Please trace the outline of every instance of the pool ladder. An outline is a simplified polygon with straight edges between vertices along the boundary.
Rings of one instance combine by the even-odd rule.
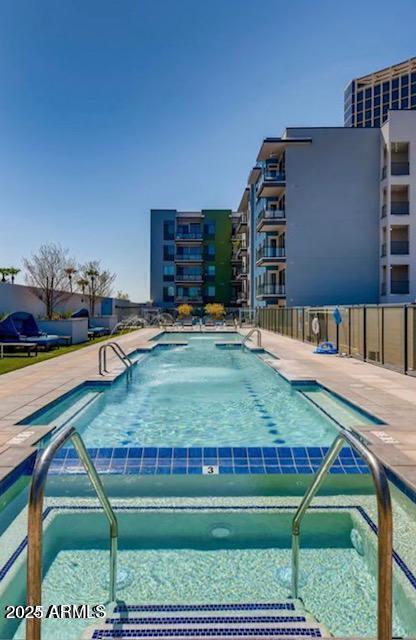
[[[342,448],[346,443],[356,450],[365,461],[369,467],[375,487],[377,500],[378,518],[378,569],[377,612],[378,640],[392,640],[392,556],[393,552],[392,543],[393,534],[392,527],[392,514],[391,497],[386,474],[384,467],[376,457],[358,437],[351,432],[339,427],[339,433],[327,453],[309,488],[303,498],[292,521],[292,565],[291,574],[292,598],[299,598],[299,568],[300,536],[302,520],[307,510]]]
[[[131,368],[133,363],[122,347],[117,342],[113,341],[112,342],[108,342],[101,346],[98,353],[98,365],[99,375],[103,375],[109,372],[107,368],[107,349],[111,348],[115,355],[119,358],[126,368],[130,377],[131,377]]]
[[[257,347],[260,348],[262,347],[262,340],[261,333],[260,329],[256,328],[252,328],[242,341],[242,347],[246,346],[246,344],[255,333],[257,334]]]
[[[69,441],[71,441],[83,465],[109,523],[110,533],[110,560],[109,601],[114,603],[116,596],[118,531],[118,522],[104,489],[103,485],[81,437],[74,426],[69,425],[60,429],[43,451],[38,453],[32,476],[28,506],[27,561],[27,589],[26,601],[28,606],[40,607],[42,603],[42,565],[43,509],[45,486],[51,462],[58,450]],[[26,640],[41,640],[41,618],[26,618]]]

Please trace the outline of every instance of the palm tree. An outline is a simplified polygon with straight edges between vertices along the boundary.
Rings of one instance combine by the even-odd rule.
[[[14,284],[15,276],[19,274],[17,273],[20,273],[21,269],[20,269],[12,267],[8,269],[8,275],[12,276],[11,277],[11,283]]]
[[[69,281],[70,292],[72,293],[73,292],[72,279],[77,270],[74,266],[69,266],[64,269]]]
[[[84,278],[80,278],[77,282],[77,285],[81,288],[82,296],[86,295],[85,294],[85,289],[88,284],[89,284],[88,280]]]
[[[92,317],[95,313],[96,291],[96,278],[98,278],[100,274],[96,268],[92,267],[86,272],[86,276],[90,278],[90,313]]]
[[[10,275],[10,269],[8,268],[0,268],[0,273],[2,276],[1,282],[7,282],[6,277],[6,276]]]

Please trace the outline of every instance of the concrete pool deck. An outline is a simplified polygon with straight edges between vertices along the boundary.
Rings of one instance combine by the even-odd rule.
[[[408,376],[350,358],[313,354],[313,346],[262,329],[263,347],[279,359],[268,363],[290,381],[301,380],[314,380],[382,420],[386,425],[362,425],[357,430],[365,436],[375,454],[416,492],[416,379]],[[104,380],[97,373],[98,351],[104,342],[0,376],[0,481],[33,454],[33,447],[52,427],[28,427],[17,423],[38,409],[79,385],[86,380]],[[152,348],[150,340],[159,333],[160,329],[147,328],[116,338],[128,353],[138,348]],[[114,373],[105,377],[109,382],[123,371],[119,361],[110,361]]]

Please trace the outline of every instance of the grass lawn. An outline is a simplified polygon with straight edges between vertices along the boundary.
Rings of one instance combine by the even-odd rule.
[[[26,352],[21,351],[11,356],[7,355],[2,359],[0,359],[0,375],[18,369],[35,364],[42,361],[51,359],[70,352],[78,350],[83,348],[109,339],[109,335],[97,338],[84,343],[73,345],[60,347],[52,349],[49,351],[39,350],[37,357],[32,356],[28,358]]]

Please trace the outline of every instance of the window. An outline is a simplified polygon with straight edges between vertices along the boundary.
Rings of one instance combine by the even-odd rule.
[[[408,107],[408,98],[403,98],[401,101],[401,108],[403,109],[407,109]]]
[[[383,82],[382,86],[383,88],[383,93],[389,92],[390,90],[390,83],[388,82]]]
[[[374,94],[375,96],[379,96],[381,92],[381,88],[380,84],[374,86]]]
[[[216,266],[214,265],[208,265],[207,268],[207,274],[210,275],[215,276],[216,270]]]
[[[371,98],[371,87],[365,89],[365,98],[368,99],[366,98]]]
[[[163,300],[166,302],[173,302],[175,293],[174,286],[168,286],[163,288]]]
[[[164,240],[173,240],[174,238],[174,221],[164,221],[163,226],[163,236]]]
[[[374,106],[379,106],[381,104],[381,100],[380,96],[378,96],[374,98]]]
[[[209,237],[215,237],[216,227],[216,226],[215,222],[204,223],[204,234]]]
[[[409,87],[407,86],[403,87],[402,88],[401,93],[401,97],[407,97],[409,94]]]
[[[216,294],[216,290],[215,286],[211,285],[209,286],[208,286],[206,290],[207,294],[207,298],[208,297],[214,298]]]
[[[173,281],[174,279],[175,273],[175,269],[173,264],[171,265],[164,265],[163,268],[163,279],[166,281]]]
[[[377,119],[380,115],[381,111],[380,112],[380,107],[376,107],[374,110],[374,115]]]
[[[399,98],[399,92],[398,90],[394,90],[392,93],[392,100],[398,100]]]
[[[371,99],[367,99],[366,101],[365,99],[365,109],[371,109],[372,103]]]
[[[400,79],[396,78],[392,80],[392,88],[394,89],[398,89],[399,85],[399,80]]]
[[[166,261],[170,261],[174,260],[174,245],[164,245],[163,250],[163,259]]]
[[[404,86],[408,86],[409,82],[409,76],[407,75],[403,76],[401,78],[402,91]]]
[[[210,258],[214,258],[215,256],[215,245],[213,244],[208,244],[206,248],[206,252],[208,259]]]

